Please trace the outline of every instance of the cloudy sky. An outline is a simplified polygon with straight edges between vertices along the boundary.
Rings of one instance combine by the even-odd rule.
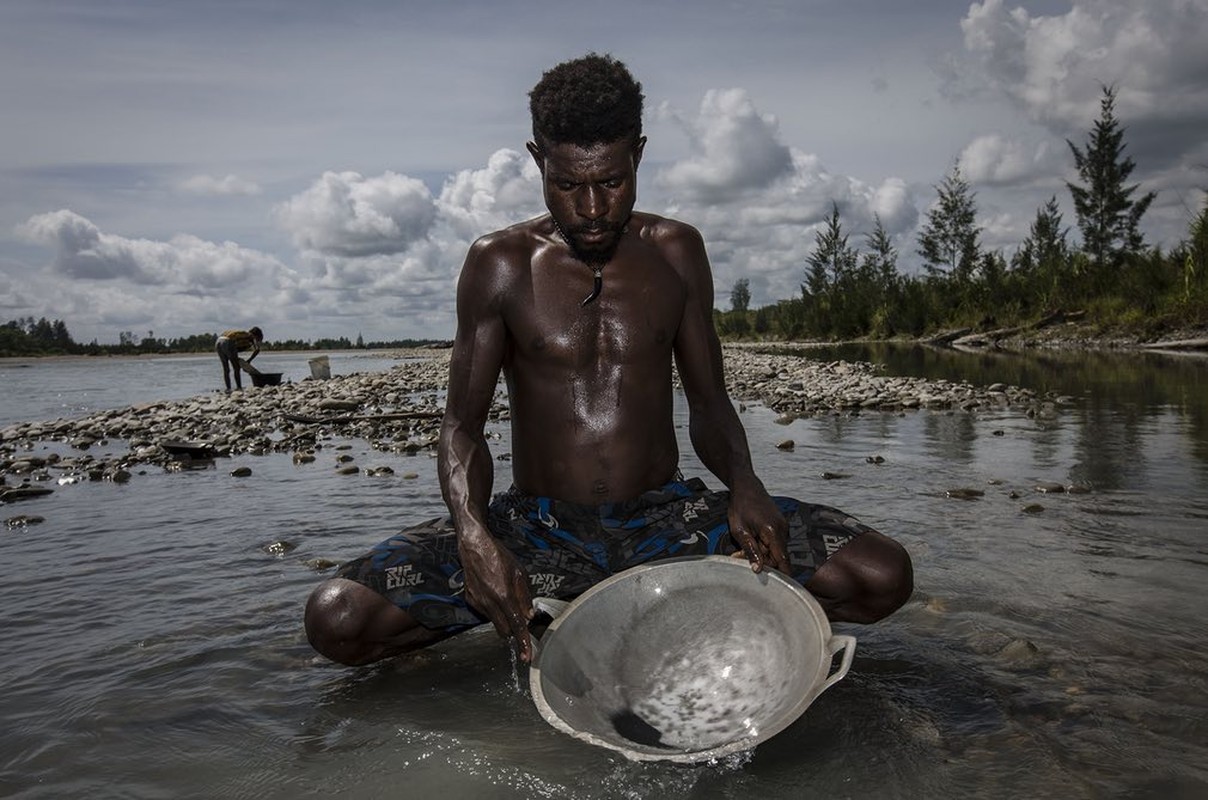
[[[1169,246],[1182,239],[1208,178],[1208,0],[984,0],[973,4],[940,0],[625,0],[592,4],[534,0],[1,0],[0,28],[0,321],[28,316],[63,319],[77,341],[116,342],[120,331],[169,337],[259,323],[270,339],[451,337],[454,284],[467,247],[478,235],[541,212],[539,184],[523,145],[530,134],[526,94],[547,67],[592,50],[612,53],[630,66],[646,90],[648,146],[639,181],[639,209],[680,217],[703,230],[713,263],[721,309],[736,278],[748,277],[756,306],[797,294],[816,227],[836,201],[856,245],[878,215],[895,238],[905,267],[917,266],[915,237],[942,177],[957,162],[976,192],[983,243],[1010,256],[1043,202],[1056,194],[1071,227],[1075,221],[1064,181],[1074,177],[1067,138],[1081,145],[1098,114],[1102,85],[1115,85],[1136,180],[1159,196],[1144,222],[1149,242]]]

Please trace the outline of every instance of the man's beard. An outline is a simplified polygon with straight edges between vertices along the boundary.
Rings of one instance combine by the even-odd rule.
[[[618,225],[605,223],[583,225],[569,230],[559,227],[558,231],[569,247],[573,256],[592,268],[600,267],[608,263],[615,254],[628,222]],[[579,240],[579,233],[608,232],[612,235],[598,242],[584,243]]]

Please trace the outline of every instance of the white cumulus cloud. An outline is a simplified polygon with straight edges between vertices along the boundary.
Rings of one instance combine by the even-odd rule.
[[[662,112],[678,123],[690,139],[693,155],[672,165],[661,173],[658,180],[665,190],[688,199],[721,202],[733,199],[746,191],[766,187],[791,170],[792,157],[788,147],[781,142],[776,117],[759,113],[744,89],[727,89],[706,91],[695,120],[689,120],[665,107]]]
[[[177,290],[205,293],[230,287],[264,273],[289,271],[272,256],[242,247],[232,242],[210,242],[191,235],[180,234],[167,241],[129,238],[103,232],[87,218],[69,210],[62,209],[34,216],[18,227],[18,233],[28,240],[51,248],[55,254],[52,263],[54,271],[70,278],[93,281],[125,280],[132,283],[162,286]]]
[[[441,222],[445,223],[458,238],[469,241],[491,231],[544,212],[539,170],[530,155],[510,149],[500,149],[491,155],[484,169],[460,170],[445,182],[437,202]]]
[[[693,143],[692,155],[665,167],[654,176],[655,199],[664,214],[686,220],[702,230],[714,268],[717,303],[725,308],[728,289],[738,277],[749,279],[755,305],[798,295],[805,261],[814,243],[814,232],[837,203],[843,227],[857,247],[879,218],[887,231],[901,240],[913,230],[918,218],[917,204],[906,182],[892,176],[875,185],[827,170],[818,156],[784,145],[774,118],[759,112],[744,90],[709,91],[695,119],[676,118]]]
[[[311,187],[282,204],[277,210],[278,219],[299,248],[328,255],[350,257],[400,253],[426,237],[436,217],[436,210],[431,193],[420,180],[388,171],[379,176],[367,178],[356,172],[325,172]]]
[[[1022,7],[1008,8],[1004,0],[985,0],[973,3],[961,23],[965,47],[989,84],[1014,100],[1036,120],[1065,135],[1072,130],[1086,130],[1098,115],[1102,86],[1114,86],[1118,93],[1115,113],[1129,125],[1142,125],[1151,120],[1199,122],[1200,140],[1208,120],[1208,8],[1202,0],[1074,0],[1069,11],[1060,15],[1034,15]]]
[[[1051,157],[1051,148],[1044,142],[1030,147],[1022,142],[996,134],[988,134],[976,138],[964,148],[958,158],[958,164],[965,178],[971,183],[977,184],[1000,185],[1015,184],[1059,170],[1060,166]]]

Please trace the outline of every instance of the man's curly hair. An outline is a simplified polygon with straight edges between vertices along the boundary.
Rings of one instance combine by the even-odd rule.
[[[609,144],[624,139],[636,142],[641,135],[641,120],[643,101],[641,87],[623,63],[608,55],[600,55],[593,52],[581,58],[564,62],[548,70],[529,94],[534,140],[543,150],[554,144],[572,144],[582,146]]]

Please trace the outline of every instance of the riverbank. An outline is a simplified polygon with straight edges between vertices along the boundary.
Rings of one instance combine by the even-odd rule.
[[[51,493],[53,486],[88,481],[125,482],[150,468],[177,470],[214,467],[215,459],[240,454],[288,453],[299,463],[309,462],[333,439],[363,439],[375,450],[411,455],[436,450],[450,350],[418,349],[393,353],[402,361],[388,370],[246,389],[229,394],[217,391],[188,398],[101,411],[76,418],[17,423],[0,430],[0,500],[11,502]],[[724,348],[729,394],[739,404],[761,404],[776,412],[785,423],[796,417],[869,413],[974,412],[980,409],[1014,409],[1029,416],[1053,414],[1071,399],[998,383],[985,386],[950,381],[885,375],[881,369],[867,362],[812,360],[805,346],[728,345]],[[495,422],[507,420],[508,410],[502,387],[489,417]],[[351,472],[358,468],[349,464],[337,468]]]

